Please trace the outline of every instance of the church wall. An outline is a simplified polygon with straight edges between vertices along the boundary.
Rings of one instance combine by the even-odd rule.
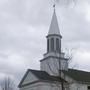
[[[59,75],[59,71],[61,67],[61,70],[67,70],[68,64],[66,60],[61,60],[56,58],[50,57],[52,58],[47,58],[47,60],[43,60],[41,63],[41,70],[48,72],[51,76],[52,75],[58,76]]]
[[[62,71],[61,76],[64,80],[68,81],[68,83],[72,83],[77,82],[70,77],[66,75],[65,75]]]
[[[68,62],[65,60],[61,60],[61,70],[68,70]]]
[[[55,75],[55,76],[59,75],[58,71],[59,69],[59,65],[58,61],[59,63],[58,59],[54,58],[47,58],[47,60],[42,61],[41,64],[41,70],[48,72],[50,75]]]
[[[61,90],[60,83],[59,85],[57,84],[44,82],[38,82],[38,83],[30,85],[20,88],[20,90]]]
[[[85,84],[73,83],[74,84],[70,84],[70,90],[88,90],[87,87],[87,85]]]

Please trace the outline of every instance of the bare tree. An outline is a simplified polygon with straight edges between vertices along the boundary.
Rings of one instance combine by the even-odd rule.
[[[65,53],[65,58],[69,59],[68,60],[68,66],[73,69],[76,68],[78,68],[78,64],[76,63],[73,64],[73,60],[74,56],[77,51],[78,48],[76,47],[77,48],[72,48],[70,49],[66,48],[63,50]]]
[[[75,51],[73,47],[72,49],[65,48],[64,50],[65,54],[65,58],[69,59],[68,60],[68,64],[70,64],[72,62],[73,56]]]
[[[1,89],[4,90],[15,90],[15,88],[14,79],[13,81],[10,77],[6,77],[2,80],[1,85]]]
[[[67,64],[68,62],[68,68],[71,63],[73,58],[74,53],[74,49],[73,48],[71,49],[65,48],[65,52],[64,50],[65,54],[65,56],[64,57],[68,59]],[[66,89],[64,87],[64,82],[63,81],[61,82],[62,90]],[[65,76],[65,75],[64,74],[64,76]]]
[[[65,52],[65,55],[64,58],[67,58],[67,63],[70,64],[72,61],[73,60],[74,54],[75,53],[76,49],[73,48],[72,49],[67,49],[66,47],[63,51]],[[61,69],[61,66],[62,64],[61,64],[61,60],[59,60],[59,62],[56,62],[56,63],[55,62],[52,62],[54,64],[55,67],[58,71],[59,72],[59,77],[62,78],[61,74],[62,70],[60,70]],[[52,67],[50,66],[50,62],[47,62],[47,64],[51,72],[54,74],[58,74],[53,71]],[[65,85],[64,85],[64,81],[63,80],[64,78],[62,79],[62,81],[61,81],[61,88],[60,88],[61,90],[65,90]],[[59,87],[59,84],[57,82],[56,85],[57,87]],[[59,67],[57,66],[57,63],[59,63]],[[56,56],[58,56],[56,55]],[[61,52],[62,53],[62,52]],[[56,53],[55,53],[56,54]],[[65,75],[64,76],[65,76]]]

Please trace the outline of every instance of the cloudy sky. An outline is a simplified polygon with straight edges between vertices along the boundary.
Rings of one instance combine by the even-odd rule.
[[[52,15],[53,13],[53,9],[52,4],[53,6],[53,0],[0,0],[0,78],[1,78],[7,74],[12,76],[17,82],[20,80],[27,69],[28,68],[35,69],[39,69],[39,60],[43,58],[43,55],[46,51],[46,38],[45,38],[48,32],[51,20]],[[70,66],[76,68],[84,70],[90,71],[90,0],[75,0],[74,4],[72,1],[73,0],[67,0],[71,2],[66,2],[66,0],[57,0],[56,11],[57,16],[59,25],[60,31],[63,37],[62,42],[62,49],[65,50],[65,48],[69,49],[73,49],[73,61],[72,61]]]

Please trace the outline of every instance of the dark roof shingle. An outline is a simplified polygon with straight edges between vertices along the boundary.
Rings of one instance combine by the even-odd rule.
[[[53,81],[57,81],[61,82],[62,81],[67,82],[65,80],[61,78],[56,76],[52,76],[47,73],[48,72],[37,70],[33,70],[29,69],[29,71],[31,71],[38,79],[42,80]]]
[[[69,71],[63,71],[64,73],[65,74],[69,76],[75,80],[78,81],[82,82],[80,81],[85,82],[90,82],[90,72],[83,71],[81,70],[69,69],[67,70]]]

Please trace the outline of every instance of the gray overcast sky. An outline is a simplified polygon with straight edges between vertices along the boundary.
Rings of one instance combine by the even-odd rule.
[[[13,77],[18,81],[20,80],[22,76],[28,68],[37,69],[39,69],[39,60],[43,58],[43,55],[46,51],[46,38],[45,38],[48,32],[53,12],[52,4],[53,4],[52,0],[0,0],[0,78],[7,74],[12,76]],[[62,42],[62,48],[70,48],[68,49],[74,48],[75,52],[74,51],[73,61],[71,65],[71,67],[75,65],[76,65],[75,68],[81,69],[85,70],[90,71],[90,0],[74,0],[77,1],[77,2],[73,4],[73,2],[68,3],[68,5],[63,1],[64,2],[57,0],[58,2],[56,7],[56,11],[59,25],[60,29],[60,31],[63,37]]]

